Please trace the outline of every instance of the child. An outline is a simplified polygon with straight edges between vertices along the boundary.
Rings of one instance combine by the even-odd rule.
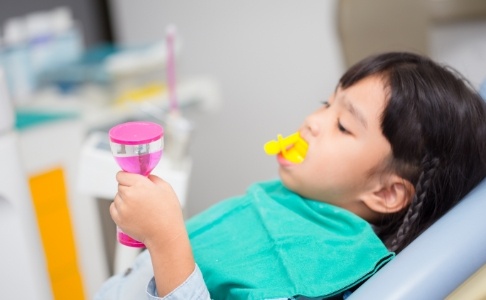
[[[307,117],[298,132],[309,145],[304,162],[294,164],[277,155],[280,179],[253,185],[245,195],[224,201],[188,221],[184,222],[177,198],[168,183],[154,176],[148,178],[123,172],[117,173],[118,191],[110,210],[114,221],[124,232],[145,243],[147,249],[137,262],[149,269],[151,261],[154,276],[147,289],[150,297],[168,299],[277,299],[316,297],[320,299],[342,299],[344,294],[355,289],[452,207],[486,176],[486,104],[460,77],[425,57],[410,53],[386,53],[365,59],[352,67],[342,76],[335,92],[318,110]],[[101,300],[112,291],[120,292],[127,283],[113,277],[99,295]]]

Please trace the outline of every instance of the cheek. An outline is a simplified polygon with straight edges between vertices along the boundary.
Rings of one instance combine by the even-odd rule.
[[[383,163],[385,159],[391,155],[391,146],[385,138],[379,138],[381,139],[376,139],[375,142],[371,143],[371,144],[366,152],[367,156],[366,160],[370,168],[376,168],[381,164]]]
[[[352,151],[353,153],[352,147],[344,146],[337,143],[327,142],[329,143],[324,143],[318,144],[310,151],[309,160],[304,161],[308,165],[307,167],[315,172],[339,172],[353,156]]]
[[[314,159],[308,161],[310,171],[315,177],[325,178],[328,183],[341,183],[348,180],[351,182],[356,183],[356,178],[362,178],[367,171],[371,169],[371,167],[374,163],[374,158],[370,160],[368,151],[369,149],[359,144],[360,143],[351,145],[334,145],[330,147],[320,148],[324,150],[319,155],[311,157]]]

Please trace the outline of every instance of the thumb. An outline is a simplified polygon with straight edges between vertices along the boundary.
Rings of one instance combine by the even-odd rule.
[[[152,174],[148,176],[148,179],[153,182],[153,183],[158,185],[159,184],[166,184],[168,183],[159,177],[155,175],[152,175]]]

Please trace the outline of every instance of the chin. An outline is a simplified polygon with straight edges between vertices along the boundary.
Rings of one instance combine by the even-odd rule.
[[[298,188],[299,186],[297,181],[295,180],[288,174],[284,172],[280,171],[279,174],[281,181],[286,188],[293,192],[298,193]]]

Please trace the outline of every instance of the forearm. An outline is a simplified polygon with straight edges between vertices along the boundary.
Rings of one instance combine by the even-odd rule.
[[[184,228],[175,238],[170,241],[165,242],[163,241],[150,243],[146,246],[151,256],[158,296],[163,297],[182,284],[193,272],[195,268],[195,264],[189,240],[186,232]]]
[[[210,300],[209,292],[207,288],[203,279],[202,274],[196,263],[195,269],[191,275],[179,286],[174,290],[167,295],[162,298],[158,297],[158,293],[156,291],[156,285],[154,277],[151,279],[147,287],[148,299],[153,300]]]

